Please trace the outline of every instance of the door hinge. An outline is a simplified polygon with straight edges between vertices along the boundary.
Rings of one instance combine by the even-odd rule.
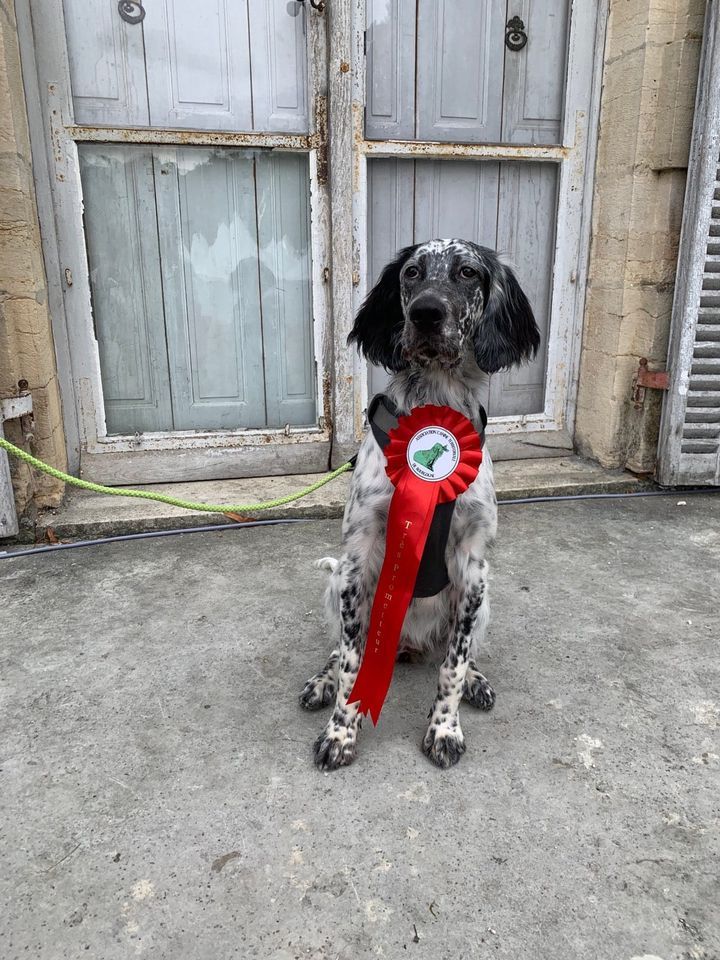
[[[315,132],[313,136],[313,144],[316,150],[316,177],[319,185],[326,185],[328,181],[328,130],[327,97],[323,95],[316,95],[314,104],[315,124]]]
[[[641,409],[643,405],[645,397],[646,389],[669,390],[669,371],[650,371],[648,368],[648,362],[647,358],[641,358],[639,362],[639,366],[632,382],[632,399],[636,409]]]

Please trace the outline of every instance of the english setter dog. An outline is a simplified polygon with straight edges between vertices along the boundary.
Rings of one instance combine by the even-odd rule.
[[[435,240],[405,248],[387,265],[357,315],[350,337],[371,363],[382,365],[392,373],[385,400],[397,415],[426,404],[447,405],[470,419],[482,437],[485,418],[479,393],[489,374],[533,358],[541,340],[530,304],[512,271],[488,248],[462,240]],[[447,570],[443,588],[434,595],[415,596],[406,615],[398,653],[407,657],[436,653],[443,657],[438,686],[422,748],[430,760],[442,768],[455,764],[466,749],[458,714],[461,699],[484,711],[494,705],[495,693],[475,662],[489,619],[487,549],[496,534],[497,509],[491,460],[486,448],[476,481],[455,501],[444,558]],[[313,747],[317,767],[327,771],[353,762],[361,719],[357,704],[347,702],[360,666],[376,584],[383,559],[388,508],[394,489],[385,472],[385,457],[373,431],[369,431],[359,450],[343,522],[343,556],[338,562],[330,557],[318,562],[331,572],[325,600],[335,646],[324,668],[307,682],[300,696],[301,705],[308,710],[320,709],[335,700],[332,716]]]

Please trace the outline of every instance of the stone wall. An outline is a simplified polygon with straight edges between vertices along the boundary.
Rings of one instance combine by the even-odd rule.
[[[651,368],[665,365],[705,4],[704,0],[611,0],[605,54],[599,139],[594,191],[592,240],[576,424],[576,439],[579,451],[609,467],[626,466],[638,472],[652,471],[655,461],[661,399],[659,392],[648,390],[644,407],[637,411],[630,399],[632,379],[641,357],[648,357]]]
[[[32,172],[30,147],[13,0],[0,0],[0,398],[16,395],[19,380],[26,380],[34,400],[34,439],[28,444],[36,455],[62,469],[67,465],[56,365],[50,321]],[[23,465],[11,462],[18,511],[23,511],[32,500],[38,506],[55,505],[62,495],[62,485],[48,477],[39,477]],[[7,439],[25,446],[18,421],[10,421],[4,425]]]

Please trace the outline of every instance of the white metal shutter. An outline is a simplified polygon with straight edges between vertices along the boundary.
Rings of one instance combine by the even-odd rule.
[[[710,2],[707,8],[681,237],[668,359],[670,382],[661,420],[657,479],[664,485],[701,484],[720,485],[720,95],[720,16],[717,2]]]

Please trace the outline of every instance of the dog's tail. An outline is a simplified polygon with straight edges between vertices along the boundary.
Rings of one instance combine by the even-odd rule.
[[[323,557],[315,561],[315,566],[319,569],[325,570],[331,573],[335,572],[339,565],[339,561],[332,557]]]

